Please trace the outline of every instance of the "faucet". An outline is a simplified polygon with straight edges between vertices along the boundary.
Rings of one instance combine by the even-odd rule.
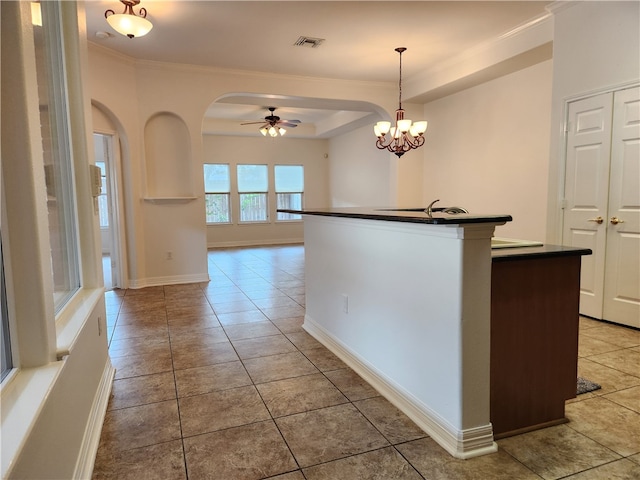
[[[437,211],[441,211],[448,214],[459,214],[464,213],[469,214],[468,210],[461,207],[452,207],[438,208]],[[425,210],[425,213],[430,217],[432,217],[432,214],[435,209],[433,207],[434,204],[440,200],[436,199],[429,204]]]

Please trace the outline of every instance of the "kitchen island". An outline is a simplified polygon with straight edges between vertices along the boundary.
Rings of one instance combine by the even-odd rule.
[[[429,215],[420,210],[357,209],[283,210],[304,215],[305,228],[306,312],[303,328],[337,355],[417,424],[451,454],[460,459],[496,452],[491,416],[491,284],[492,260],[491,240],[495,227],[511,220],[510,215],[481,215],[433,213]]]

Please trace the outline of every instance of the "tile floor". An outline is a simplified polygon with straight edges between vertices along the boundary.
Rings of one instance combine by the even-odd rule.
[[[640,479],[640,331],[581,318],[579,374],[601,384],[603,389],[568,402],[566,410],[570,423],[500,440],[498,453],[467,460],[454,459],[301,328],[304,312],[304,251],[302,246],[275,247],[215,250],[208,253],[210,283],[110,291],[106,295],[112,361],[117,370],[94,470],[94,479],[211,479],[234,480],[271,478],[283,480],[416,479]]]

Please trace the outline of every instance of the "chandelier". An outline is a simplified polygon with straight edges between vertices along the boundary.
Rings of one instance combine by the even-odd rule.
[[[133,6],[138,5],[141,0],[120,0],[125,6],[124,12],[120,14],[116,14],[113,10],[109,9],[105,11],[105,17],[110,26],[119,33],[130,38],[138,37],[146,35],[153,27],[152,23],[146,19],[147,12],[145,8],[139,8],[140,16],[136,15],[133,10]]]
[[[378,122],[374,127],[374,132],[377,138],[376,147],[382,150],[386,149],[400,157],[409,150],[418,148],[423,145],[425,141],[424,134],[427,128],[427,121],[419,121],[414,123],[409,119],[404,118],[404,111],[402,108],[402,53],[407,49],[404,47],[399,47],[394,50],[399,53],[400,58],[399,81],[399,107],[396,111],[396,119],[395,124],[392,128],[391,122],[383,121]],[[388,132],[390,134],[387,139]]]

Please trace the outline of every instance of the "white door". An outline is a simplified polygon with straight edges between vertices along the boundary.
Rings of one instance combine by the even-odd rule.
[[[615,92],[614,97],[613,121],[610,174],[609,204],[606,224],[607,236],[603,319],[640,328],[640,87]]]
[[[563,229],[563,245],[592,249],[593,255],[582,257],[580,302],[580,314],[602,319],[607,225],[606,221],[609,190],[609,162],[611,142],[612,94],[608,93],[569,103],[568,112],[565,190],[565,205]]]

